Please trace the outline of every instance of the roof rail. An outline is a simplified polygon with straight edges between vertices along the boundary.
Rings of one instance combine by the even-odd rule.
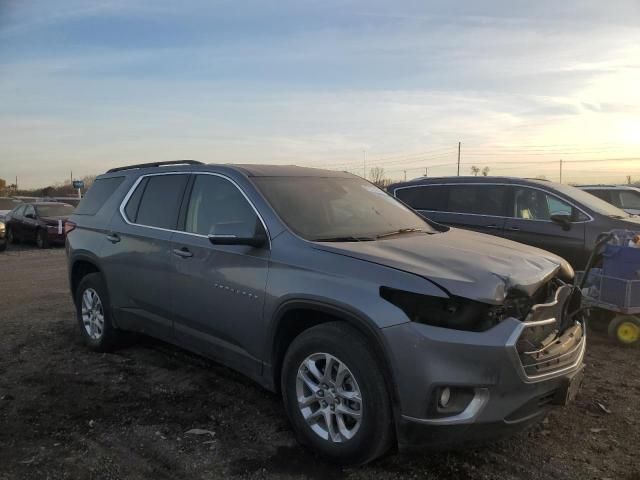
[[[162,166],[177,165],[203,165],[203,162],[198,161],[194,160],[175,160],[173,161],[153,162],[149,163],[137,164],[126,166],[109,169],[106,173],[111,173],[125,170],[134,169],[156,167]]]

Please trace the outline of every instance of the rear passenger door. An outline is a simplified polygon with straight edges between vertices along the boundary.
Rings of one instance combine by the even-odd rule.
[[[36,213],[35,209],[33,205],[26,205],[23,214],[20,224],[20,236],[22,240],[32,242],[36,240],[36,234],[38,223],[36,219]]]
[[[210,234],[224,235],[253,236],[257,229],[265,229],[255,209],[238,185],[222,174],[195,174],[189,198],[183,209],[181,223],[182,231],[175,234],[171,247],[174,273],[171,280],[173,300],[172,312],[175,320],[175,334],[179,343],[188,348],[214,358],[251,376],[261,374],[261,363],[259,357],[264,340],[262,314],[270,253],[269,244],[259,248],[243,245],[212,245],[208,238]]]
[[[511,218],[506,219],[505,228],[505,236],[512,240],[538,247],[556,254],[566,259],[575,267],[580,267],[586,255],[585,246],[585,227],[586,215],[563,199],[550,192],[526,186],[514,186],[510,196]],[[569,214],[572,220],[570,227],[566,229],[551,220],[551,214],[562,212]]]
[[[171,239],[177,227],[178,217],[189,175],[185,173],[164,173],[141,176],[123,202],[121,211],[112,218],[108,231],[104,238],[103,263],[109,283],[110,300],[115,310],[117,322],[124,328],[145,333],[163,339],[173,339],[173,324],[171,316],[171,299],[173,290],[170,282],[172,268]]]

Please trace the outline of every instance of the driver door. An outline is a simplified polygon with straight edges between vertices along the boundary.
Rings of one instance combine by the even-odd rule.
[[[509,239],[547,250],[566,259],[575,267],[583,267],[579,264],[585,256],[585,224],[580,211],[559,197],[549,192],[535,188],[523,186],[516,186],[511,189],[510,203],[511,209],[510,217],[505,220],[504,236]],[[571,219],[571,223],[566,227],[551,220],[551,215],[557,213],[567,213]]]
[[[215,174],[195,174],[191,192],[182,213],[181,224],[172,239],[171,249],[174,268],[172,281],[173,295],[172,304],[175,336],[180,344],[253,376],[261,374],[260,354],[262,346],[264,325],[262,317],[270,251],[268,242],[263,248],[244,245],[213,245],[207,235],[233,235],[247,237],[255,235],[257,229],[264,229],[256,212],[238,186],[226,177]]]

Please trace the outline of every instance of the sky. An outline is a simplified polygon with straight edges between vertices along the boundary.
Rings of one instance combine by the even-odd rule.
[[[636,1],[393,1],[293,1],[31,0],[0,0],[0,176],[25,188],[40,187],[75,176],[99,174],[112,167],[135,163],[186,158],[223,163],[284,163],[369,173],[372,167],[384,168],[386,176],[396,179],[439,175],[455,175],[459,141],[463,175],[473,166],[489,166],[492,175],[541,176],[557,181],[562,158],[564,182],[625,182],[627,174],[640,181],[640,2]]]

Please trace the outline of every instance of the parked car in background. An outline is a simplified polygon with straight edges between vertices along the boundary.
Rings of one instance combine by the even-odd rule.
[[[248,165],[205,165],[193,161],[125,167],[99,176],[68,222],[67,252],[71,292],[76,305],[77,321],[86,346],[99,352],[116,348],[123,331],[142,332],[210,357],[253,378],[267,389],[279,392],[298,440],[336,463],[363,464],[383,454],[397,440],[401,446],[448,446],[500,437],[542,420],[553,405],[564,405],[574,397],[580,384],[586,343],[578,289],[572,285],[573,269],[556,255],[518,243],[432,223],[370,183],[352,174],[296,167]]]
[[[600,233],[614,229],[640,230],[640,219],[580,189],[567,185],[540,180],[505,177],[443,177],[439,178],[421,178],[406,182],[393,184],[388,187],[390,193],[428,218],[442,224],[468,229],[501,237],[545,249],[567,259],[575,269],[584,268],[597,237]]]
[[[577,187],[625,211],[630,214],[636,215],[640,215],[640,188],[629,186],[601,185],[580,185]]]
[[[8,213],[21,203],[21,201],[10,197],[0,197],[0,251],[5,251],[7,246],[6,229],[5,218]]]
[[[40,248],[46,248],[52,244],[65,244],[65,224],[74,209],[71,205],[55,202],[38,202],[36,203],[24,203],[13,209],[5,218],[7,242],[11,243],[23,242],[34,242]]]

